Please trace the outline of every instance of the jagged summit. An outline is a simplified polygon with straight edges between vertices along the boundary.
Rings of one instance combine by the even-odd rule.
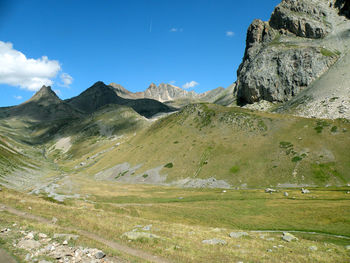
[[[92,113],[101,108],[105,106],[110,104],[114,104],[128,106],[132,108],[137,112],[145,117],[149,117],[157,113],[162,112],[168,112],[172,110],[172,109],[165,105],[155,100],[151,99],[134,99],[124,98],[118,95],[118,92],[123,91],[125,92],[125,89],[119,88],[122,86],[115,84],[111,85],[107,85],[100,80],[93,85],[89,88],[77,96],[67,100],[66,102],[73,107],[83,112],[88,113]]]
[[[41,89],[33,95],[34,96],[27,101],[28,102],[38,102],[47,104],[56,103],[60,103],[61,101],[61,100],[57,95],[51,88],[51,86],[47,86],[43,85]]]

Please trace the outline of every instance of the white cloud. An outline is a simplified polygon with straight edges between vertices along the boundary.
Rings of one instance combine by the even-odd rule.
[[[183,29],[181,28],[172,28],[168,31],[173,32],[183,32]]]
[[[195,81],[192,81],[190,82],[185,83],[182,87],[185,89],[188,89],[193,88],[198,85],[200,84]]]
[[[174,80],[170,81],[169,80],[169,84],[173,85],[177,82]]]
[[[232,37],[236,34],[232,31],[227,31],[226,34],[227,35],[225,36]]]
[[[71,83],[72,85],[73,79],[70,75],[66,73],[62,73],[61,75],[60,73],[60,78],[62,83],[60,84],[59,85],[59,86],[66,87],[68,88]]]
[[[36,59],[28,58],[21,52],[14,49],[12,43],[8,42],[7,43],[0,41],[0,84],[7,84],[13,86],[19,86],[20,88],[32,91],[36,91],[40,89],[43,85],[53,85],[52,77],[53,79],[61,69],[59,62],[55,60],[49,60],[46,56]]]
[[[19,95],[18,96],[16,95],[12,97],[16,98],[15,99],[19,100],[23,99],[23,97]]]

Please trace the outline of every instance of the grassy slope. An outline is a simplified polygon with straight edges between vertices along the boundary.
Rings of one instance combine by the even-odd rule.
[[[143,164],[137,173],[169,163],[173,163],[173,168],[163,168],[161,173],[168,174],[168,181],[190,177],[223,179],[235,187],[246,183],[248,187],[261,187],[285,183],[327,185],[343,185],[350,181],[350,138],[349,134],[350,124],[345,120],[327,121],[322,121],[268,113],[255,112],[238,108],[228,108],[210,104],[198,104],[188,106],[180,112],[164,118],[153,124],[150,128],[138,133],[135,137],[109,153],[95,165],[84,171],[91,175],[120,163],[128,162],[132,165]]]
[[[249,237],[237,239],[229,238],[228,234],[239,229],[247,230],[268,229],[301,230],[323,232],[350,236],[349,228],[349,198],[344,189],[333,190],[313,189],[311,194],[306,196],[295,190],[288,190],[292,198],[283,197],[283,193],[266,194],[261,190],[244,190],[238,191],[230,190],[225,193],[215,190],[190,190],[165,187],[122,185],[106,183],[96,184],[86,178],[76,178],[81,183],[82,189],[91,195],[87,200],[76,200],[60,204],[54,203],[35,197],[7,190],[0,192],[0,201],[24,211],[29,211],[28,206],[32,208],[30,212],[51,219],[54,215],[58,220],[58,225],[62,227],[68,226],[93,232],[109,239],[113,240],[169,258],[174,262],[235,262],[239,261],[250,262],[345,262],[349,256],[344,247],[350,241],[333,237],[308,234],[295,234],[300,241],[288,243],[281,240],[281,233],[265,234],[267,238],[275,238],[272,240],[262,239],[259,233],[249,232]],[[137,225],[153,224],[151,232],[161,237],[158,241],[142,239],[130,242],[121,235],[125,232],[130,231]],[[227,246],[211,246],[202,244],[203,239],[219,238],[227,241]],[[8,217],[1,217],[0,225],[13,223]],[[317,246],[318,250],[314,252],[309,250],[309,246]],[[284,248],[272,248],[280,244]],[[273,249],[272,253],[266,250]]]

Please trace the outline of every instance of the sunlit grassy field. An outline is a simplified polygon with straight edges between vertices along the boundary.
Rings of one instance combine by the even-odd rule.
[[[340,238],[323,234],[343,235],[350,238],[350,195],[346,193],[349,189],[312,189],[310,194],[304,195],[298,190],[285,189],[273,194],[267,194],[262,190],[202,190],[189,190],[165,187],[102,183],[97,185],[85,178],[74,178],[80,181],[81,194],[89,193],[88,197],[61,203],[51,202],[39,197],[31,196],[8,190],[0,191],[0,202],[49,219],[53,217],[58,218],[58,226],[87,230],[112,240],[162,256],[176,262],[297,262],[346,262],[350,257],[344,246],[350,244],[350,239]],[[131,231],[138,225],[146,226],[152,224],[151,232],[159,236],[159,239],[141,239],[131,242],[121,235],[126,232]],[[267,233],[249,232],[258,230],[275,230],[315,232],[320,234],[293,233],[300,241],[289,243],[281,240],[281,233]],[[227,241],[226,245],[208,245],[201,243],[204,239],[218,238]],[[229,237],[230,231],[246,230],[250,235],[237,239]],[[318,251],[310,251],[309,246],[318,246]],[[2,221],[13,221],[13,218],[2,217]],[[289,198],[283,195],[284,190],[289,193]]]

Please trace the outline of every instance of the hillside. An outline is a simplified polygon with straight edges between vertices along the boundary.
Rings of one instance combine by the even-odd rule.
[[[187,106],[181,111],[155,122],[152,126],[123,143],[115,149],[106,154],[99,162],[81,171],[89,174],[99,180],[107,180],[119,182],[175,185],[189,187],[216,187],[251,188],[271,186],[336,185],[345,185],[350,179],[350,156],[346,153],[350,143],[348,133],[350,126],[348,122],[342,120],[332,121],[322,121],[275,114],[262,113],[236,108],[227,108],[210,104],[196,104]],[[89,157],[93,153],[87,153],[75,161],[65,163],[69,168]]]

